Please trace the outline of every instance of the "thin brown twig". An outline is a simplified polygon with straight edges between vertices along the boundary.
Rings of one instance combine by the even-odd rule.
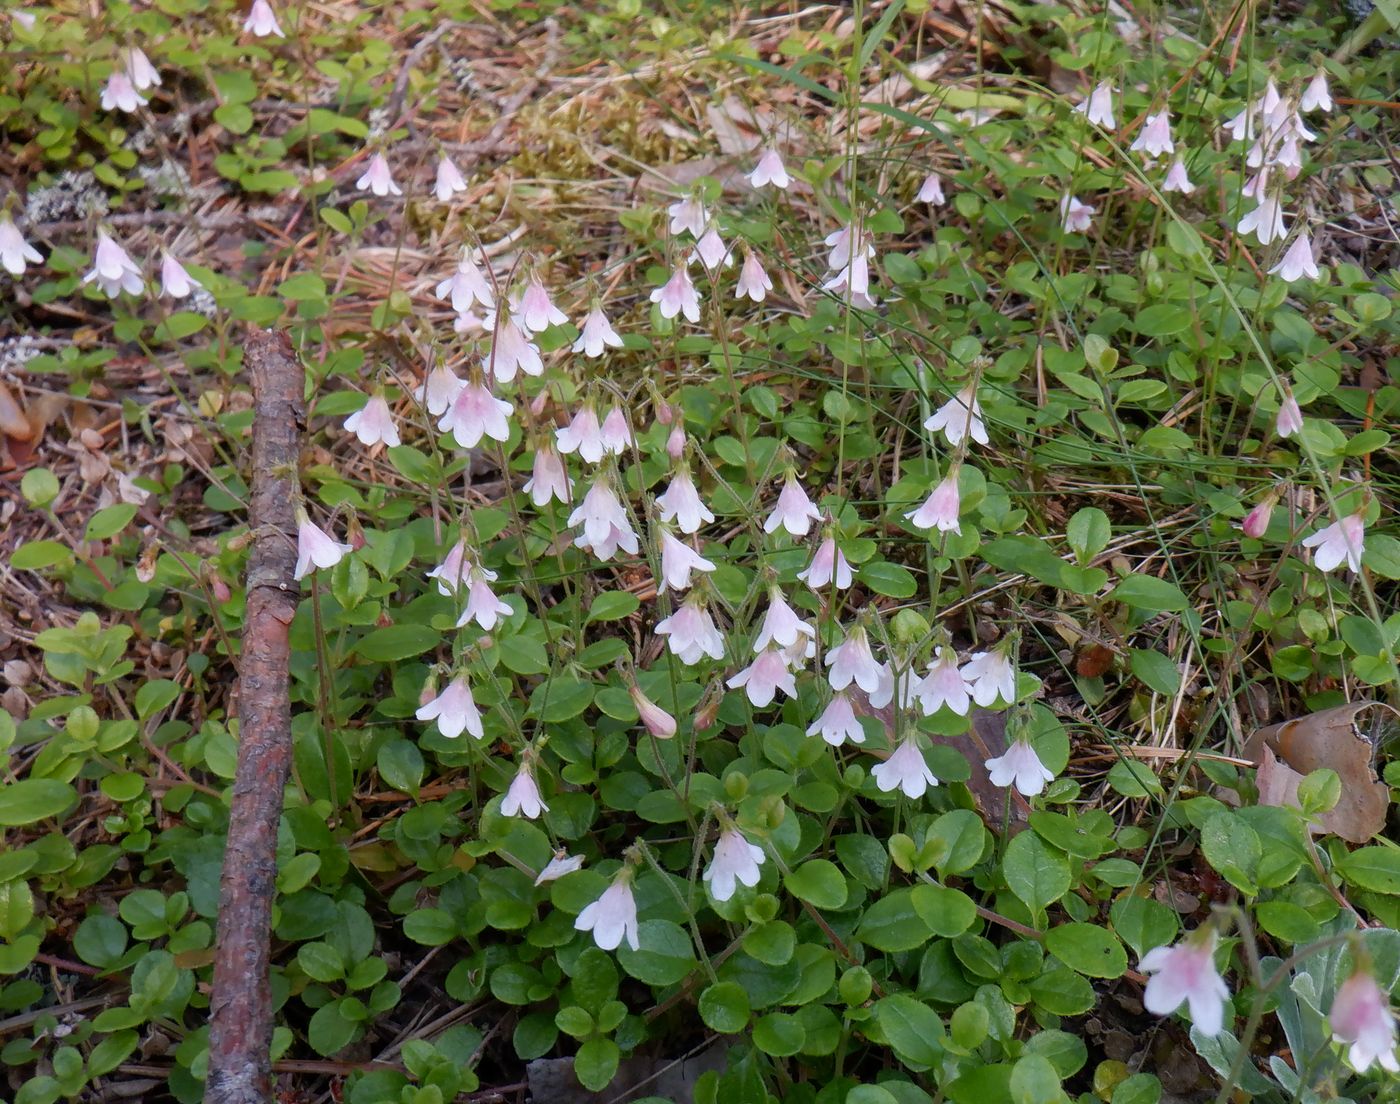
[[[272,331],[250,332],[244,350],[254,390],[250,526],[254,536],[247,572],[247,605],[240,674],[240,742],[221,885],[216,937],[205,1101],[209,1104],[268,1104],[272,1094],[270,1047],[274,1023],[269,978],[271,909],[275,890],[277,830],[292,753],[289,692],[289,628],[297,606],[294,529],[295,479],[304,423],[304,371],[286,335]]]

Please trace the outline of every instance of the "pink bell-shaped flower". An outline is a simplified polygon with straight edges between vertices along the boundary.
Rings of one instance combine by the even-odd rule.
[[[711,893],[716,901],[727,901],[733,896],[737,883],[751,888],[757,885],[761,876],[760,866],[766,861],[762,848],[748,842],[739,830],[732,825],[722,831],[715,845],[712,861],[705,871],[702,879],[709,884]]]
[[[637,908],[631,885],[631,869],[624,868],[598,899],[584,908],[577,917],[574,924],[575,930],[592,932],[597,946],[606,951],[615,950],[625,937],[633,952],[640,950]]]
[[[917,799],[923,796],[929,786],[938,785],[938,780],[929,767],[914,737],[906,737],[888,758],[871,769],[871,774],[880,792],[889,792],[898,789],[911,799]]]
[[[388,447],[395,447],[401,443],[400,434],[383,392],[376,392],[363,407],[346,418],[344,425],[346,432],[354,434],[364,446],[370,446],[381,443]]]
[[[1188,1004],[1194,1025],[1206,1036],[1217,1036],[1223,1029],[1224,1002],[1229,998],[1229,990],[1214,964],[1213,955],[1218,939],[1214,928],[1200,928],[1175,946],[1159,946],[1142,957],[1140,970],[1151,975],[1144,990],[1143,1003],[1148,1012],[1161,1016],[1169,1015],[1184,1003]]]
[[[1027,797],[1038,795],[1049,781],[1053,781],[1054,774],[1045,768],[1033,746],[1024,740],[1014,740],[1002,756],[986,760],[985,765],[992,784],[1001,787],[1014,785],[1019,793]]]
[[[415,714],[416,719],[425,723],[435,720],[443,737],[455,740],[464,730],[477,739],[483,738],[484,731],[480,714],[468,684],[464,676],[458,674],[435,698],[419,707]]]
[[[297,558],[293,579],[300,580],[314,569],[331,569],[352,549],[349,544],[337,542],[315,524],[301,511],[299,515]]]

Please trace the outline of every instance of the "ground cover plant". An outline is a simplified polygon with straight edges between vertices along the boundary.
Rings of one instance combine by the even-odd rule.
[[[281,2],[13,6],[1,16],[0,381],[0,737],[9,757],[0,799],[0,1048],[10,1101],[201,1099],[205,1092],[220,877],[249,688],[241,685],[249,548],[269,536],[297,549],[290,642],[291,766],[273,847],[271,1049],[277,1099],[419,1104],[455,1100],[940,1102],[1379,1101],[1396,1098],[1400,888],[1392,755],[1400,634],[1395,420],[1400,405],[1395,6],[873,3],[840,5]],[[261,329],[284,335],[307,376],[301,458],[276,472],[254,472],[248,351]],[[291,482],[295,528],[270,534],[249,520],[250,487],[263,474]]]

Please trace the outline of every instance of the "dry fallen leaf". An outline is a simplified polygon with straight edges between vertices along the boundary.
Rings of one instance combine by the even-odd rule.
[[[1341,783],[1341,796],[1335,808],[1318,818],[1316,831],[1332,833],[1351,843],[1365,844],[1384,828],[1389,800],[1389,788],[1377,778],[1373,766],[1374,746],[1354,725],[1356,718],[1370,708],[1390,709],[1381,703],[1363,701],[1332,708],[1257,730],[1246,743],[1243,754],[1256,764],[1260,804],[1298,807],[1297,786],[1305,775],[1321,768],[1336,771]]]
[[[9,437],[28,439],[34,435],[30,422],[4,382],[0,380],[0,432]]]

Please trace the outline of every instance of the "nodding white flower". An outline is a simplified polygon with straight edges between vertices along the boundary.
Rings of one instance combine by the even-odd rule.
[[[657,623],[655,633],[666,638],[670,651],[686,665],[695,665],[705,656],[718,660],[724,658],[724,641],[707,609],[698,597],[692,597],[668,617]]]
[[[643,724],[654,737],[665,739],[673,738],[677,730],[677,723],[674,717],[645,695],[635,683],[629,687],[629,693],[638,711],[639,717]]]
[[[574,546],[593,552],[601,560],[609,560],[619,547],[633,555],[639,552],[639,543],[625,508],[616,495],[606,477],[600,477],[593,484],[580,503],[569,516],[568,525],[582,527]]]
[[[816,634],[814,627],[801,619],[788,604],[779,590],[774,586],[770,591],[770,602],[753,645],[753,651],[757,654],[775,643],[780,648],[789,648],[796,644],[802,636],[814,642]]]
[[[633,952],[640,949],[636,902],[631,886],[631,871],[625,868],[596,901],[585,907],[575,920],[574,927],[580,931],[592,931],[597,947],[607,951],[615,950],[625,936]]]
[[[804,669],[807,661],[816,655],[816,643],[814,637],[799,636],[793,644],[781,649],[784,659],[792,670],[797,671]]]
[[[109,76],[103,87],[100,99],[101,107],[105,110],[118,110],[128,113],[133,113],[148,103],[147,99],[139,94],[129,74],[123,69],[116,69]]]
[[[1275,240],[1281,240],[1287,236],[1287,228],[1278,196],[1267,196],[1261,200],[1255,208],[1242,217],[1237,227],[1237,232],[1243,235],[1254,231],[1261,245],[1266,245]]]
[[[430,415],[439,416],[446,412],[458,394],[467,385],[451,369],[443,365],[437,365],[429,371],[415,393],[416,400],[424,405]]]
[[[741,299],[747,296],[753,302],[763,302],[768,291],[772,290],[774,285],[764,269],[757,252],[749,250],[746,254],[735,288],[735,299]]]
[[[923,796],[929,786],[938,785],[938,780],[930,769],[914,737],[906,737],[887,759],[872,768],[871,774],[881,792],[890,792],[898,788],[909,798],[917,799]]]
[[[850,632],[844,641],[828,651],[825,661],[830,668],[827,679],[833,690],[842,691],[853,682],[868,694],[876,691],[881,684],[882,669],[873,656],[866,630],[857,624]]]
[[[619,348],[623,347],[623,341],[611,325],[600,305],[595,305],[584,319],[579,336],[571,346],[572,352],[581,353],[591,358],[597,358],[603,355],[606,347]]]
[[[974,383],[970,382],[924,421],[924,428],[931,433],[942,431],[950,447],[957,448],[966,437],[984,446],[989,444],[989,438],[983,421]]]
[[[1234,141],[1246,140],[1254,136],[1254,128],[1255,108],[1251,105],[1247,105],[1233,116],[1227,119],[1222,128],[1228,133]]]
[[[786,170],[780,154],[776,149],[769,147],[764,149],[751,173],[747,177],[749,183],[756,189],[771,185],[781,190],[785,190],[790,186],[791,180]]]
[[[383,152],[376,152],[371,158],[366,170],[356,182],[356,188],[361,191],[369,191],[380,198],[389,195],[402,196],[402,189],[393,181],[391,169]]]
[[[1191,194],[1196,190],[1196,186],[1189,178],[1183,160],[1179,155],[1172,163],[1166,174],[1161,191],[1169,193]]]
[[[436,171],[434,194],[439,202],[448,203],[454,195],[467,189],[467,183],[452,159],[444,153],[440,157]]]
[[[280,38],[285,36],[278,22],[274,11],[268,0],[253,0],[249,13],[243,24],[243,29],[257,37],[275,36]]]
[[[1062,197],[1059,206],[1064,233],[1086,232],[1091,226],[1093,217],[1096,212],[1096,207],[1084,203],[1069,193]]]
[[[484,436],[499,442],[508,440],[510,432],[509,419],[514,409],[510,402],[496,398],[482,382],[474,382],[462,386],[437,424],[441,432],[451,435],[458,447],[470,449],[477,446]]]
[[[1101,127],[1106,130],[1116,130],[1116,122],[1114,117],[1112,88],[1109,82],[1105,80],[1098,83],[1085,100],[1073,108],[1074,113],[1084,115],[1090,123]]]
[[[990,708],[999,698],[1008,704],[1014,704],[1017,697],[1015,669],[1006,650],[1001,648],[988,652],[974,652],[961,670],[962,679],[969,684],[971,696],[978,706]]]
[[[1218,938],[1213,928],[1199,928],[1175,946],[1158,946],[1144,955],[1139,963],[1142,972],[1151,974],[1143,994],[1144,1008],[1157,1015],[1168,1015],[1187,1002],[1195,1026],[1206,1036],[1217,1036],[1223,1028],[1223,1007],[1230,994],[1227,986],[1214,965],[1213,956]]]
[[[512,615],[514,611],[512,607],[496,596],[490,586],[490,582],[494,575],[488,578],[486,573],[474,567],[466,575],[467,597],[466,604],[456,623],[456,628],[463,628],[474,621],[485,631],[490,632],[499,621]]]
[[[960,534],[960,495],[957,471],[949,473],[933,490],[923,504],[903,516],[916,527],[925,530],[935,528],[939,531]]]
[[[507,383],[514,379],[518,371],[530,376],[539,376],[543,374],[544,368],[540,351],[519,317],[512,314],[507,314],[502,317],[488,320],[492,330],[492,339],[486,362],[492,374],[497,380]]]
[[[516,317],[520,319],[526,331],[533,334],[542,332],[552,325],[566,324],[568,320],[566,315],[555,306],[547,290],[537,277],[532,277],[521,297]]]
[[[464,730],[478,740],[484,736],[481,715],[476,705],[469,685],[463,675],[457,675],[433,700],[419,707],[415,714],[416,719],[423,722],[436,720],[440,734],[447,739],[456,739]]]
[[[946,197],[942,185],[941,177],[935,172],[931,172],[924,178],[916,197],[918,201],[934,206],[943,206],[946,202]]]
[[[467,583],[473,575],[477,575],[489,581],[495,581],[497,577],[496,573],[475,563],[467,548],[465,541],[460,538],[449,550],[441,563],[432,570],[426,573],[426,578],[435,579],[438,592],[444,596],[451,596],[457,593],[459,587]]]
[[[765,855],[761,848],[748,842],[737,828],[732,826],[722,831],[715,845],[712,861],[703,874],[703,880],[709,883],[711,892],[716,901],[726,901],[733,896],[737,883],[750,887],[757,885],[761,876],[760,866],[765,862]]]
[[[721,264],[725,267],[732,267],[733,259],[729,249],[725,245],[722,238],[712,224],[697,241],[695,246],[687,258],[691,263],[698,259],[707,271],[715,271]]]
[[[833,537],[829,536],[822,540],[808,567],[797,574],[797,578],[814,590],[818,590],[833,583],[836,589],[845,589],[851,586],[853,579],[853,573],[848,561],[837,545]]]
[[[139,294],[143,288],[141,272],[124,249],[103,231],[99,231],[94,258],[94,267],[83,278],[83,284],[95,282],[109,299],[114,299],[123,291],[132,294]]]
[[[13,276],[20,276],[24,274],[27,263],[41,264],[43,260],[42,255],[27,242],[8,214],[0,213],[0,266]]]
[[[1046,784],[1054,779],[1054,773],[1045,768],[1033,746],[1026,741],[1018,739],[1013,742],[1002,756],[986,760],[985,764],[991,783],[1002,788],[1014,785],[1019,793],[1027,797],[1035,796],[1042,792]]]
[[[1284,168],[1286,179],[1293,180],[1301,170],[1303,162],[1299,143],[1296,137],[1289,137],[1282,142],[1272,159],[1272,163],[1275,167]]]
[[[1305,277],[1316,281],[1320,276],[1319,270],[1314,258],[1312,246],[1307,231],[1303,230],[1298,235],[1277,263],[1268,270],[1270,275],[1277,275],[1287,282],[1294,282]]]
[[[1244,108],[1224,124],[1224,128],[1235,141],[1253,139],[1256,133],[1256,124],[1264,120],[1267,129],[1272,129],[1274,123],[1272,118],[1282,102],[1274,81],[1270,78],[1262,95]]]
[[[1317,134],[1308,129],[1300,113],[1294,110],[1288,118],[1286,125],[1289,138],[1305,142],[1312,142],[1316,140]]]
[[[471,258],[469,252],[464,250],[456,268],[451,276],[439,283],[436,288],[438,298],[450,301],[453,308],[459,315],[466,315],[476,303],[485,310],[492,311],[495,307],[494,295],[489,281],[478,266]]]
[[[1261,117],[1271,115],[1283,101],[1274,80],[1271,76],[1267,81],[1264,92],[1256,102],[1256,111]]]
[[[465,313],[456,315],[453,320],[453,332],[459,335],[480,334],[485,330],[485,319],[470,310]],[[494,317],[493,312],[488,312],[488,317]]]
[[[675,472],[666,490],[655,500],[661,520],[675,523],[680,532],[693,535],[705,523],[712,523],[716,516],[706,507],[694,485],[688,468],[682,467]]]
[[[727,680],[726,686],[732,689],[743,687],[751,704],[760,708],[770,706],[776,695],[776,691],[781,690],[788,698],[796,698],[797,692],[794,677],[781,651],[776,648],[768,648],[757,655],[751,664]]]
[[[1334,108],[1325,71],[1319,70],[1306,87],[1300,97],[1299,106],[1302,111],[1310,111],[1319,110],[1330,113]]]
[[[297,556],[293,579],[300,580],[314,569],[328,569],[334,567],[347,554],[351,552],[351,546],[337,541],[303,515],[299,518]]]
[[[862,300],[857,305],[874,306],[869,291],[869,260],[874,257],[875,251],[871,236],[853,222],[827,235],[823,242],[830,248],[827,264],[834,275],[823,284],[823,289],[839,294],[849,291],[853,300]]]
[[[1290,437],[1303,428],[1303,411],[1299,409],[1298,402],[1289,391],[1278,405],[1278,417],[1274,417],[1274,432],[1284,438]]]
[[[792,536],[805,536],[813,523],[821,518],[820,512],[810,499],[798,481],[795,472],[789,471],[775,507],[764,523],[764,531],[771,534],[781,526]]]
[[[600,429],[600,439],[606,453],[620,456],[633,442],[632,431],[625,415],[619,406],[614,405],[602,421]]]
[[[551,499],[556,499],[561,503],[568,503],[571,499],[573,485],[561,457],[548,445],[542,444],[537,450],[534,457],[531,477],[524,485],[523,490],[530,495],[535,506],[541,508],[547,505]]]
[[[697,197],[691,196],[674,203],[668,207],[669,220],[669,232],[675,236],[687,231],[697,240],[704,232],[709,221],[709,216],[702,202]]]
[[[832,698],[822,713],[807,730],[806,735],[820,735],[830,746],[840,746],[848,740],[853,743],[864,743],[865,735],[848,697],[844,691],[838,691]]]
[[[536,819],[549,808],[542,798],[528,754],[522,760],[516,775],[501,802],[500,811],[503,816],[512,817],[519,815],[529,819]]]
[[[1247,179],[1241,190],[1241,195],[1246,198],[1253,199],[1257,202],[1261,201],[1266,194],[1270,170],[1266,165]]]
[[[661,536],[661,546],[662,576],[658,586],[658,593],[664,593],[668,590],[682,591],[691,587],[691,571],[708,573],[717,569],[715,564],[663,529]]]
[[[891,704],[895,699],[898,690],[899,708],[911,709],[917,702],[918,681],[910,670],[902,672],[897,679],[891,664],[887,662],[880,665],[880,683],[877,690],[867,695],[870,706],[875,709],[881,709]]]
[[[138,47],[131,47],[126,52],[125,69],[135,89],[142,90],[162,85],[162,81],[158,70],[154,67],[145,53]]]
[[[555,852],[552,858],[541,871],[533,883],[537,887],[553,881],[582,868],[585,860],[582,856],[569,855],[566,850],[561,848]]]
[[[824,238],[824,244],[830,248],[827,263],[828,268],[834,271],[844,269],[849,265],[853,257],[863,256],[868,259],[873,257],[875,253],[873,242],[869,234],[852,222],[833,231]]]
[[[1393,1073],[1400,1072],[1400,1064],[1396,1056],[1396,1019],[1389,1007],[1388,997],[1369,973],[1358,968],[1338,989],[1328,1016],[1334,1041],[1348,1048],[1347,1060],[1357,1072],[1365,1072],[1374,1061],[1383,1069]]]
[[[676,267],[665,284],[650,293],[650,301],[659,305],[660,315],[666,319],[673,319],[683,313],[688,321],[695,323],[699,321],[699,301],[698,294],[685,265],[681,264]]]
[[[587,463],[596,464],[600,462],[606,450],[600,425],[595,408],[587,401],[575,414],[569,425],[555,430],[556,441],[560,452],[567,454],[577,453]]]
[[[970,697],[967,684],[958,666],[956,653],[952,648],[938,647],[935,662],[931,662],[927,672],[914,689],[924,715],[931,715],[945,706],[954,713],[964,717],[970,709]]]
[[[852,306],[863,309],[873,309],[877,304],[870,291],[869,274],[869,260],[863,256],[855,256],[848,264],[822,283],[822,290],[829,291],[836,295],[847,295]]]
[[[1164,110],[1147,116],[1139,134],[1129,149],[1135,152],[1143,152],[1150,158],[1172,154],[1174,150],[1170,127],[1170,113]]]
[[[677,421],[668,435],[666,443],[666,450],[668,455],[675,460],[681,459],[685,450],[686,437],[682,423]]]
[[[1333,523],[1303,539],[1301,543],[1305,547],[1315,549],[1314,562],[1318,569],[1329,573],[1344,561],[1354,573],[1360,573],[1364,544],[1365,522],[1363,513],[1358,511]]]
[[[387,401],[381,392],[375,392],[361,409],[351,414],[344,422],[344,431],[354,434],[363,445],[370,446],[381,443],[391,448],[400,444],[400,435]]]
[[[203,287],[201,283],[187,272],[183,265],[168,252],[164,252],[161,269],[161,295],[178,300],[188,297],[197,288]]]

